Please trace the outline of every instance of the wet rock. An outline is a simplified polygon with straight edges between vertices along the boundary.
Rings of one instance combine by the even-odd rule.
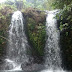
[[[26,65],[24,64],[21,65],[22,70],[31,71],[33,71],[36,70],[34,71],[38,70],[36,71],[44,69],[44,65],[38,64],[29,64],[27,63]]]

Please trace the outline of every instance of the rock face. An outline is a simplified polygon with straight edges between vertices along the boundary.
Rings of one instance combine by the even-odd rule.
[[[44,66],[40,64],[26,64],[28,65],[22,64],[21,66],[22,70],[29,71],[38,71],[44,69]]]
[[[44,53],[45,39],[46,33],[45,28],[45,24],[46,20],[45,19],[46,17],[45,12],[40,11],[36,9],[30,8],[29,9],[25,9],[27,10],[23,13],[25,14],[27,18],[26,23],[26,32],[29,42],[29,43],[31,46],[32,47],[31,51],[32,49],[31,53],[33,57],[34,57],[36,61],[40,62],[41,59],[42,61],[42,57]],[[38,60],[36,60],[37,57]]]

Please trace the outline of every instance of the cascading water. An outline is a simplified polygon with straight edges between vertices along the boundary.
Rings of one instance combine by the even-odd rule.
[[[11,23],[9,29],[10,27],[9,32],[9,37],[8,50],[7,49],[8,53],[7,52],[8,56],[8,59],[6,59],[7,62],[11,64],[12,64],[13,68],[18,68],[16,67],[18,66],[20,68],[20,66],[17,65],[22,65],[20,64],[23,62],[29,61],[28,60],[28,58],[26,52],[27,48],[29,47],[25,33],[25,30],[23,22],[23,17],[21,12],[20,11],[16,11],[15,13],[14,11],[14,15],[13,13]],[[14,69],[14,70],[15,70],[16,69]],[[18,70],[19,70],[19,69],[18,69]]]
[[[57,69],[61,69],[61,62],[60,53],[59,40],[59,31],[57,29],[57,21],[54,17],[56,16],[57,11],[49,11],[46,19],[46,32],[48,37],[46,42],[45,51],[45,64],[46,68],[56,70]]]

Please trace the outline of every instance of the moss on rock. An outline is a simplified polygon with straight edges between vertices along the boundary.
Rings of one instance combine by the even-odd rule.
[[[7,30],[8,32],[8,28],[10,24],[11,20],[11,16],[14,11],[14,9],[13,9],[9,6],[4,6],[4,7],[0,9],[0,57],[3,57],[6,53],[6,47],[7,49],[6,45],[8,40],[7,36],[8,34]]]
[[[44,53],[45,41],[46,32],[45,27],[45,20],[46,16],[45,16],[44,12],[39,11],[36,9],[28,8],[30,9],[27,9],[25,14],[27,15],[27,34],[29,41],[30,45],[31,43],[32,49],[32,53],[33,57],[34,55],[39,56],[37,57],[43,56]]]

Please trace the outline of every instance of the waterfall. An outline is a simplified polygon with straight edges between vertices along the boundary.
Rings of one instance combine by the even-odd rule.
[[[47,38],[45,48],[45,58],[44,56],[45,60],[45,64],[44,65],[42,64],[35,64],[37,63],[33,64],[32,60],[33,61],[27,53],[27,51],[30,47],[28,44],[27,38],[25,34],[25,26],[24,19],[21,12],[20,11],[16,11],[12,16],[11,25],[10,23],[9,30],[9,34],[8,38],[9,38],[7,53],[7,59],[5,59],[6,63],[7,64],[3,64],[3,67],[6,68],[2,70],[8,70],[13,71],[18,70],[16,71],[21,70],[21,71],[24,70],[29,70],[24,72],[32,72],[30,71],[35,72],[65,72],[61,67],[61,59],[60,54],[59,39],[59,34],[60,34],[58,29],[57,28],[57,21],[54,17],[56,16],[57,11],[51,11],[47,12],[48,14],[46,20],[46,28]],[[29,60],[30,58],[30,62]]]
[[[60,69],[61,67],[61,60],[60,53],[59,40],[59,34],[60,34],[58,30],[57,29],[57,21],[54,17],[56,16],[57,11],[49,11],[46,19],[46,32],[48,37],[46,42],[45,51],[45,66],[49,69]]]
[[[7,62],[13,65],[13,69],[14,68],[16,67],[17,69],[16,65],[17,66],[24,62],[28,61],[28,57],[26,53],[27,51],[28,46],[29,47],[27,40],[27,38],[25,34],[25,29],[23,21],[24,19],[21,12],[19,11],[18,11],[14,12],[14,14],[12,16],[12,18],[11,23],[9,27],[9,40],[7,53],[8,55],[8,59],[6,59]],[[18,70],[19,70],[19,69],[18,68]]]

